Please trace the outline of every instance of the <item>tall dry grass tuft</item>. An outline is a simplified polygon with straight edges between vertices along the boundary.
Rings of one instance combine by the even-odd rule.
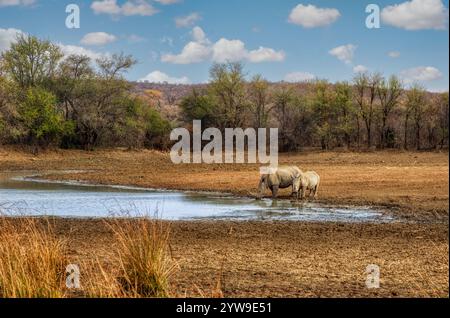
[[[48,222],[44,224],[33,218],[13,218],[0,216],[0,297],[9,298],[53,298],[64,297],[65,266],[68,264],[66,255],[66,246],[65,242],[55,236],[51,226]]]
[[[143,218],[125,219],[121,219],[108,222],[117,239],[116,255],[118,260],[119,270],[117,282],[118,282],[123,293],[131,297],[170,297],[169,281],[177,266],[171,255],[169,239],[170,235],[170,224],[157,218],[141,217]]]

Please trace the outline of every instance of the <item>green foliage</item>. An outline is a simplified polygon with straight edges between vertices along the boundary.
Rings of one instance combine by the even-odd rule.
[[[185,121],[190,122],[194,120],[201,120],[204,127],[214,126],[216,119],[215,105],[211,97],[207,95],[200,95],[198,91],[194,89],[192,93],[184,98],[181,102],[180,105]]]
[[[40,145],[47,145],[54,141],[60,136],[72,133],[73,129],[73,123],[64,121],[62,115],[57,109],[55,96],[51,93],[41,88],[31,88],[27,90],[24,100],[19,104],[18,109],[19,119],[24,129],[25,138],[29,144],[36,143]]]
[[[240,63],[226,63],[224,64],[215,64],[211,67],[210,74],[211,81],[209,87],[210,91],[209,93],[216,107],[216,118],[217,123],[220,128],[231,127],[243,127],[248,116],[248,112],[250,108],[250,103],[247,101],[245,75],[243,71],[243,65]]]
[[[12,43],[10,49],[1,54],[2,62],[2,69],[6,75],[15,81],[20,87],[25,88],[44,84],[46,80],[54,76],[59,62],[63,55],[59,47],[47,40],[41,40],[34,36],[28,35],[20,34],[14,43]]]

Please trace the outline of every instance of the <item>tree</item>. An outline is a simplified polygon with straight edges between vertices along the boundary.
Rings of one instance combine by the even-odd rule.
[[[18,108],[19,120],[24,129],[24,133],[26,142],[31,145],[46,146],[58,139],[58,137],[65,133],[72,133],[72,125],[68,122],[64,122],[63,117],[57,109],[55,96],[51,93],[41,88],[29,88],[26,93],[24,100],[19,104]]]
[[[319,137],[321,147],[324,151],[331,148],[331,144],[335,138],[336,118],[336,109],[333,104],[332,97],[332,92],[329,83],[326,81],[320,80],[314,83],[314,94],[312,100],[312,106],[315,116],[316,128],[316,132]]]
[[[256,128],[261,128],[266,127],[268,121],[269,113],[271,108],[268,107],[270,102],[269,83],[259,75],[255,75],[249,85],[248,91],[251,104],[252,113],[254,114],[253,126]]]
[[[245,86],[245,82],[243,70],[243,65],[240,63],[228,63],[224,64],[214,64],[210,71],[211,82],[210,85],[210,93],[217,105],[217,118],[221,129],[229,127],[232,128],[238,127],[242,127],[248,114],[249,104],[246,97]]]
[[[22,88],[34,87],[42,84],[46,81],[54,76],[59,62],[63,55],[59,47],[46,40],[41,40],[34,36],[21,34],[18,35],[15,43],[11,44],[11,48],[1,54],[2,60],[2,67],[5,74],[17,83]]]
[[[337,112],[337,119],[336,130],[343,140],[346,147],[350,148],[352,136],[355,130],[354,123],[354,117],[358,121],[357,114],[352,99],[352,89],[348,82],[339,82],[335,84],[333,100],[332,102],[334,106],[333,107]]]
[[[445,93],[441,93],[437,101],[438,109],[438,132],[440,148],[442,149],[446,143],[448,147],[449,137],[449,93],[447,92]]]
[[[66,146],[73,144],[81,146],[86,149],[90,149],[102,143],[107,143],[118,136],[114,136],[114,131],[120,131],[119,126],[125,127],[127,123],[127,103],[130,93],[130,85],[122,78],[122,74],[128,70],[135,62],[132,58],[121,54],[96,60],[98,73],[91,66],[91,61],[87,56],[72,55],[62,62],[59,77],[52,86],[65,110],[66,118],[74,121],[76,128],[76,137],[66,141]]]
[[[372,148],[372,128],[374,117],[374,104],[376,96],[377,88],[379,84],[381,77],[379,74],[375,73],[373,74],[361,73],[354,77],[354,82],[355,96],[356,102],[359,108],[359,112],[365,124],[367,133],[367,144],[368,148]]]
[[[407,92],[406,112],[407,116],[405,120],[405,138],[407,135],[407,125],[409,116],[413,118],[415,133],[415,141],[416,149],[419,150],[421,149],[421,132],[426,105],[425,91],[424,88],[416,84]],[[405,146],[406,144],[406,137],[405,139]]]
[[[190,123],[194,120],[202,120],[202,127],[213,127],[217,124],[216,120],[216,108],[211,97],[207,95],[202,95],[194,88],[191,94],[182,99],[180,106],[182,110],[183,117],[186,122]]]
[[[302,146],[312,142],[313,129],[314,125],[313,112],[307,100],[301,96],[297,95],[289,85],[283,85],[274,92],[273,104],[274,115],[278,122],[280,139],[280,150],[285,151],[292,151],[297,149]]]
[[[388,81],[381,79],[377,87],[377,94],[380,100],[381,126],[380,137],[381,141],[380,145],[382,149],[386,147],[387,134],[388,134],[387,126],[387,122],[390,116],[394,110],[398,105],[402,92],[402,85],[399,79],[395,76],[391,76]]]

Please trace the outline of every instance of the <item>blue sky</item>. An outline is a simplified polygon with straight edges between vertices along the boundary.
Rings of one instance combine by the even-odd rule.
[[[433,91],[448,91],[449,83],[448,0],[360,0],[342,1],[320,0],[236,0],[218,1],[196,0],[114,0],[85,1],[37,0],[0,0],[0,50],[6,49],[16,32],[29,33],[59,43],[66,53],[85,53],[95,57],[100,55],[121,52],[132,55],[140,62],[126,75],[129,80],[147,79],[151,81],[188,82],[194,83],[207,81],[209,68],[213,62],[232,60],[242,61],[249,75],[261,74],[270,81],[293,81],[320,77],[331,81],[350,80],[357,71],[379,71],[386,75],[397,74],[408,84],[418,82]],[[79,29],[70,29],[65,26],[66,6],[71,3],[79,5],[81,24]],[[380,9],[381,25],[379,29],[367,29],[365,22],[367,16],[366,5],[376,3]]]

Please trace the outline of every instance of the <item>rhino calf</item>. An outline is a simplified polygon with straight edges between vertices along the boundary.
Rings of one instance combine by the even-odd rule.
[[[307,171],[309,172],[301,173],[300,177],[296,180],[294,187],[294,192],[298,193],[297,194],[297,200],[300,196],[301,199],[305,199],[306,195],[306,191],[309,190],[308,198],[309,196],[310,198],[313,193],[313,198],[316,199],[318,198],[318,190],[320,182],[320,177],[316,172],[312,171]]]

